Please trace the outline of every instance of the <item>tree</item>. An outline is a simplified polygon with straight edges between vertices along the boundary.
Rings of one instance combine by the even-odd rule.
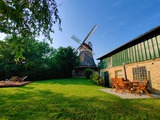
[[[52,63],[51,60],[55,51],[52,47],[50,47],[48,43],[44,42],[40,42],[36,40],[33,38],[29,38],[26,40],[20,40],[23,38],[15,36],[14,36],[10,36],[6,38],[5,41],[0,41],[0,68],[1,68],[0,72],[0,76],[7,77],[9,78],[10,76],[15,75],[24,76],[22,75],[27,75],[32,79],[37,79],[42,78],[40,79],[47,78],[47,73],[45,76],[46,71],[50,70],[53,65],[49,64]],[[20,50],[21,48],[23,52],[23,56],[26,58],[19,60],[16,64],[14,61],[14,56],[18,53],[14,51],[16,50]],[[15,46],[19,41],[22,47],[23,46],[24,47],[15,48]]]
[[[54,62],[51,62],[55,60],[53,58],[56,52],[56,50],[49,46],[49,44],[45,42],[39,42],[36,40],[33,42],[29,43],[28,48],[25,48],[26,51],[23,53],[25,53],[24,55],[26,58],[24,66],[25,73],[27,72],[28,75],[30,75],[30,79],[37,80],[42,79],[40,80],[45,79],[47,79],[55,77],[55,78],[58,77],[52,74],[55,74],[51,71],[53,67],[54,68],[57,70],[58,68]]]
[[[67,78],[72,76],[72,71],[74,67],[79,65],[79,57],[77,56],[77,52],[71,47],[69,47],[65,48],[61,47],[57,50],[49,46],[49,44],[45,42],[38,42],[40,41],[33,39],[35,38],[27,38],[27,40],[22,39],[22,37],[14,36],[10,36],[5,39],[5,41],[0,41],[0,79],[8,78],[14,75],[22,76],[26,75],[28,76],[30,80],[38,80],[56,78]],[[19,51],[17,50],[23,51],[22,55],[23,55],[25,59],[20,59],[16,64],[14,61],[15,54],[17,54],[18,53],[14,51]],[[18,47],[16,48],[15,46],[19,41],[22,47]]]
[[[64,48],[62,47],[58,48],[57,52],[55,56],[55,62],[59,65],[60,73],[62,78],[68,78],[72,76],[72,72],[74,68],[80,64],[79,57],[78,58],[77,53],[72,47],[68,46],[70,47]]]
[[[54,32],[53,27],[54,24],[58,23],[59,27],[59,29],[61,29],[60,24],[61,26],[61,20],[58,14],[58,11],[57,6],[55,0],[0,0],[0,32],[7,34],[17,34],[24,37],[33,36],[31,37],[39,35],[42,33],[45,37],[46,38],[52,41],[52,40],[49,33]]]

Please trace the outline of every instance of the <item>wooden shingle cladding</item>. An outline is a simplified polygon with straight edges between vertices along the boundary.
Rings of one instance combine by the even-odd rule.
[[[99,58],[97,59],[101,61],[100,64],[100,68],[102,69],[110,67],[118,66],[123,64],[123,63],[127,64],[132,63],[139,62],[152,59],[159,58],[160,56],[160,26],[159,26],[155,28],[138,37],[127,43],[110,52]],[[112,65],[109,65],[108,67],[108,62],[111,60]]]

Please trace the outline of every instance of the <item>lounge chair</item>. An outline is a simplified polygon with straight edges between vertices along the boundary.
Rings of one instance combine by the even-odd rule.
[[[16,82],[17,81],[19,77],[17,76],[12,76],[11,78],[6,80],[8,82]]]
[[[19,77],[17,81],[19,82],[23,82],[28,76],[22,76],[24,77]]]

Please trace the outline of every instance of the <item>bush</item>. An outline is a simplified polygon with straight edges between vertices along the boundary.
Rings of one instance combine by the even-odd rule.
[[[98,72],[94,72],[93,76],[92,74],[90,78],[92,82],[98,85],[104,86],[105,85],[105,81],[102,76],[101,78]]]
[[[85,72],[85,75],[87,79],[89,79],[93,72],[92,69],[88,68],[86,68],[84,72]]]

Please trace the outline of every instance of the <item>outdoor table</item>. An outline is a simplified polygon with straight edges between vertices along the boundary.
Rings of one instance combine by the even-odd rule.
[[[132,93],[132,92],[137,86],[138,88],[138,86],[140,82],[141,81],[124,81],[124,85],[125,83],[128,87],[129,93],[133,94]]]
[[[137,88],[135,87],[139,87],[138,86],[140,82],[141,81],[131,81],[130,83],[131,85],[130,87],[131,91],[132,94],[132,90],[133,91]]]

